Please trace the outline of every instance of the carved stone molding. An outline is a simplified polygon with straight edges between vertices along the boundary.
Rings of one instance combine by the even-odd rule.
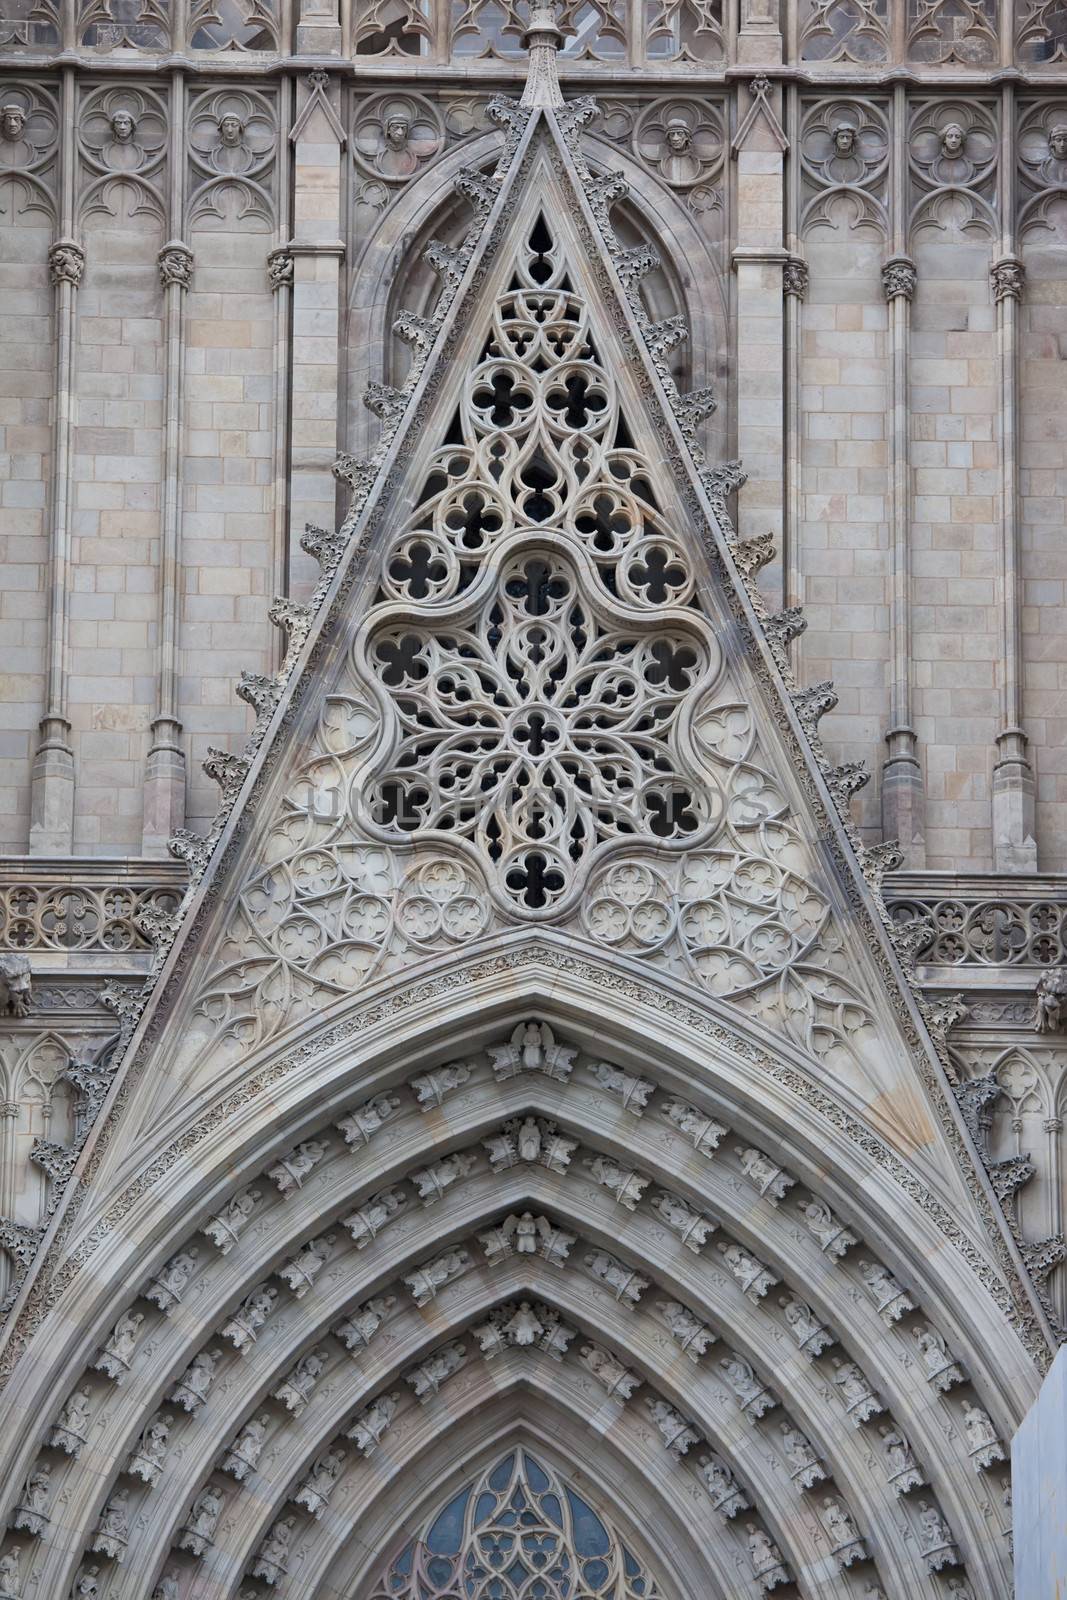
[[[73,240],[63,238],[49,247],[48,259],[51,282],[55,287],[67,282],[75,289],[80,285],[84,270],[86,257],[84,249]]]

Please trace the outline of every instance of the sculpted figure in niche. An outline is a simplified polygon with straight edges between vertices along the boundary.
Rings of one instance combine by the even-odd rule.
[[[136,129],[136,123],[131,113],[123,107],[113,113],[109,120],[113,138],[120,143],[127,143],[132,140]]]
[[[20,1559],[22,1547],[14,1546],[0,1558],[0,1600],[20,1600],[21,1594]]]
[[[410,129],[410,123],[408,118],[402,114],[396,113],[388,117],[384,130],[387,144],[394,150],[401,151],[407,146]]]
[[[51,1486],[50,1481],[51,1465],[43,1461],[31,1474],[25,1483],[23,1492],[13,1514],[11,1526],[16,1530],[23,1530],[35,1537],[39,1536],[48,1522],[47,1509]]]
[[[946,124],[940,131],[940,137],[942,152],[947,159],[957,159],[962,155],[966,136],[964,130],[960,124],[954,121]]]
[[[851,124],[842,122],[834,126],[832,133],[832,138],[835,154],[844,157],[852,156],[855,152],[857,133],[856,128]]]
[[[1036,989],[1037,1012],[1036,1031],[1043,1034],[1057,1031],[1063,1028],[1067,1015],[1067,969],[1059,968],[1046,971],[1039,980]]]
[[[692,132],[686,120],[680,117],[675,116],[668,119],[665,132],[667,146],[672,153],[678,155],[685,154],[689,149],[692,143]]]
[[[26,122],[26,114],[22,107],[14,103],[9,103],[0,108],[0,138],[9,143],[14,143],[21,140]]]
[[[242,1482],[255,1467],[263,1450],[270,1422],[270,1416],[265,1413],[246,1424],[232,1444],[222,1462],[221,1470]]]
[[[241,145],[244,129],[244,125],[240,117],[233,112],[224,114],[219,120],[218,127],[220,143],[225,147],[235,149]]]
[[[48,1443],[53,1448],[59,1448],[76,1458],[85,1439],[88,1429],[92,1395],[90,1388],[83,1388],[70,1396],[61,1411],[58,1419],[49,1436]]]
[[[71,1592],[72,1600],[98,1600],[101,1592],[98,1580],[99,1568],[94,1564],[80,1571],[76,1578]]]
[[[1067,160],[1067,124],[1056,124],[1049,131],[1048,143],[1050,157],[1060,161]]]

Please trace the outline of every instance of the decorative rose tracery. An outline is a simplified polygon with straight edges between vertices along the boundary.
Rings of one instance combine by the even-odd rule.
[[[420,1535],[395,1558],[372,1593],[371,1600],[450,1600],[461,1595],[470,1600],[655,1600],[660,1591],[651,1575],[622,1543],[612,1526],[572,1489],[527,1452],[513,1452],[437,1510]]]

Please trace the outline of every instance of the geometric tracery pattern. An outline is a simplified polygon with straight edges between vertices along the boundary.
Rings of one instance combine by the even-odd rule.
[[[531,1455],[520,1451],[509,1455],[450,1500],[390,1565],[369,1600],[657,1600],[660,1590],[601,1515]]]

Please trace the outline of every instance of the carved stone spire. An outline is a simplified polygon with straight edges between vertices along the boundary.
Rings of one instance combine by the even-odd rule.
[[[528,108],[558,108],[564,104],[558,78],[557,55],[563,37],[557,21],[560,0],[533,0],[530,11],[530,25],[522,39],[529,56],[527,79],[519,105]]]

